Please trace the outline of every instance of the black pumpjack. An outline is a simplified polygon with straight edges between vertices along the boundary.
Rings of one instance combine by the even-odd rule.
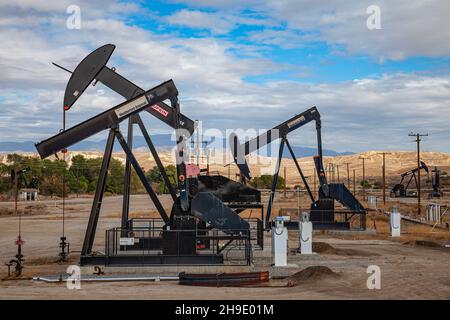
[[[417,197],[417,191],[409,191],[408,190],[413,180],[415,185],[416,190],[417,190],[418,184],[417,174],[420,170],[424,170],[428,174],[429,170],[428,166],[422,161],[420,161],[420,166],[411,170],[409,170],[401,174],[401,179],[399,183],[394,186],[391,190],[390,195],[392,197],[402,198],[413,197]],[[404,185],[404,181],[409,178],[408,182]]]
[[[149,90],[143,90],[117,73],[115,69],[105,66],[116,46],[109,44],[95,50],[82,61],[73,72],[67,85],[64,100],[64,109],[68,111],[90,84],[99,81],[124,97],[126,101],[102,113],[35,145],[41,157],[45,158],[106,129],[110,131],[108,136],[93,203],[81,252],[80,264],[140,265],[157,264],[220,264],[224,262],[223,252],[234,247],[244,247],[246,265],[251,263],[251,239],[249,222],[239,216],[240,209],[255,203],[235,203],[236,207],[229,206],[221,200],[230,196],[229,190],[224,184],[234,185],[230,180],[225,182],[218,178],[191,175],[187,170],[186,157],[186,141],[194,131],[194,122],[180,112],[177,88],[171,79]],[[108,230],[106,234],[105,253],[101,254],[93,251],[94,240],[101,208],[107,175],[115,140],[118,141],[126,155],[124,196],[121,227]],[[140,116],[144,112],[149,113],[176,130],[176,147],[177,171],[176,186],[171,183],[162,163]],[[173,200],[172,210],[168,215],[152,186],[148,181],[132,150],[133,124],[139,127],[160,171],[163,181]],[[129,219],[129,203],[131,168],[134,169],[162,219]],[[120,123],[128,121],[128,134],[126,140],[120,129]],[[256,202],[260,196],[256,190],[253,195]],[[247,193],[250,188],[243,186]]]
[[[232,134],[229,140],[233,158],[241,173],[247,179],[251,179],[250,170],[246,161],[245,157],[249,154],[277,140],[281,140],[278,155],[275,171],[273,178],[265,220],[265,228],[270,230],[271,224],[271,214],[284,148],[286,146],[293,160],[307,192],[311,200],[311,207],[310,218],[313,223],[315,229],[350,229],[350,221],[355,215],[359,215],[359,229],[366,229],[366,210],[362,205],[343,183],[328,183],[324,171],[323,163],[320,114],[316,107],[311,108],[276,126],[255,138],[242,144],[240,144],[236,135]],[[314,195],[298,162],[295,154],[288,140],[288,134],[293,131],[312,121],[315,121],[316,125],[317,141],[317,148],[318,154],[314,158],[315,167],[319,182],[318,199],[315,199]],[[336,211],[334,205],[335,200],[341,203],[348,211]],[[298,221],[291,221],[286,225],[291,228],[298,228]],[[335,215],[340,214],[344,216],[343,221],[338,222]]]

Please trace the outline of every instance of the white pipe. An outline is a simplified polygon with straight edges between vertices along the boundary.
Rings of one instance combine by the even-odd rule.
[[[179,276],[139,276],[141,277],[119,276],[115,277],[113,276],[107,277],[99,276],[97,277],[81,277],[81,282],[89,282],[112,281],[168,281],[174,281],[179,280]],[[48,282],[52,283],[66,281],[68,278],[68,276],[59,277],[61,276],[54,277],[38,276],[32,278],[33,280],[40,281]]]

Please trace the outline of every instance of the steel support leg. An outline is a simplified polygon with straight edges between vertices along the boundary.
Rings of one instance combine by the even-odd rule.
[[[265,229],[268,229],[270,217],[271,217],[271,212],[274,198],[276,190],[276,187],[278,179],[281,163],[284,147],[285,142],[285,138],[282,138],[279,149],[279,152],[275,171],[272,183],[271,192],[270,194],[268,206],[266,214],[265,223]]]
[[[116,133],[115,129],[110,129],[106,145],[101,168],[100,170],[96,188],[96,190],[87,228],[81,253],[82,256],[91,253],[96,231],[99,215],[100,212],[105,185],[113,148],[115,135]]]
[[[181,117],[180,108],[178,97],[173,97],[169,100],[171,101],[171,105],[174,109],[174,117],[176,122],[175,127],[175,131],[177,147],[176,159],[177,165],[177,179],[181,210],[185,212],[189,211],[189,199],[187,183],[186,174],[186,164],[185,166],[186,159],[185,148],[186,150],[185,142],[186,138],[183,132],[181,132],[185,130],[180,130],[180,121]]]
[[[126,229],[128,221],[129,215],[130,190],[131,176],[131,164],[129,160],[128,156],[126,156],[125,170],[124,181],[123,204],[122,209],[122,216],[121,225],[122,229]],[[133,133],[134,115],[129,119],[128,123],[127,142],[128,146],[132,149],[133,139]]]

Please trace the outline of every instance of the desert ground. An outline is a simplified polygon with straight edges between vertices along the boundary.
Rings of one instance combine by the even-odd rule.
[[[265,235],[265,251],[255,251],[253,266],[236,268],[235,270],[269,270],[274,278],[268,283],[250,287],[194,287],[178,285],[178,281],[90,282],[82,282],[80,290],[68,290],[65,282],[49,283],[32,280],[33,276],[64,274],[68,265],[77,264],[92,201],[90,197],[66,199],[65,232],[69,242],[71,253],[67,262],[57,262],[62,225],[61,212],[61,199],[39,201],[33,204],[20,204],[19,210],[23,213],[22,220],[23,253],[25,257],[25,268],[20,279],[8,279],[0,281],[0,299],[7,299],[450,299],[450,249],[443,246],[450,243],[450,231],[402,221],[402,238],[390,238],[387,219],[382,210],[371,210],[368,216],[368,231],[361,233],[315,232],[313,237],[315,255],[303,256],[295,253],[298,243],[298,234],[294,230],[289,233],[289,268],[271,268],[270,247],[270,233]],[[104,197],[94,250],[103,251],[105,230],[120,225],[121,196]],[[15,240],[17,236],[18,216],[5,215],[0,218],[0,259],[2,263],[8,262],[16,253]],[[146,195],[133,195],[131,201],[132,217],[142,217],[155,216],[154,206]],[[147,267],[133,272],[138,275],[176,275],[187,268],[179,266],[174,268]],[[371,265],[378,265],[381,271],[381,290],[369,290],[366,285],[369,275],[366,268]],[[296,207],[297,199],[279,194],[275,214],[285,207]],[[326,272],[319,268],[310,274],[297,276],[299,271],[320,265],[330,269]],[[161,196],[164,207],[170,208],[171,202],[167,196]],[[120,273],[118,269],[105,268],[106,276]],[[6,279],[8,269],[4,265],[0,270],[0,278]],[[0,202],[0,208],[12,208],[12,202]],[[82,268],[83,275],[92,275],[92,268]],[[203,267],[202,272],[218,272],[213,268]],[[232,266],[225,271],[233,271]]]

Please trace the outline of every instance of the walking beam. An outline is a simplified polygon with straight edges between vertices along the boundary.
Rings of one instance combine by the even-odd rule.
[[[117,126],[121,122],[151,106],[155,106],[156,103],[169,99],[172,101],[178,96],[178,91],[173,81],[169,80],[143,93],[129,101],[124,102],[67,130],[41,142],[36,144],[37,150],[41,158],[45,158],[53,154],[104,130]]]

